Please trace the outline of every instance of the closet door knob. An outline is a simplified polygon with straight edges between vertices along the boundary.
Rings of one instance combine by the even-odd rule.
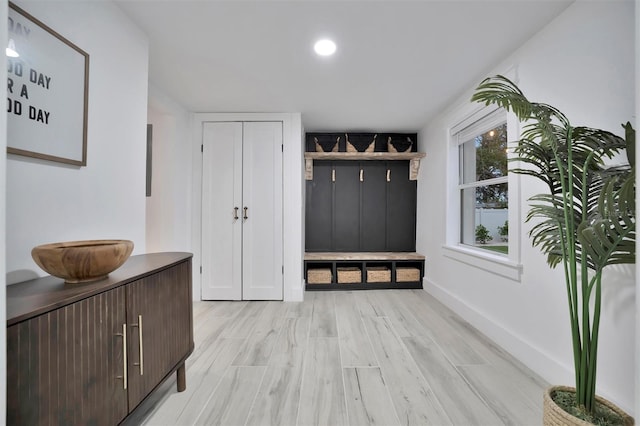
[[[248,207],[245,206],[244,209],[244,220],[247,220],[248,218]]]

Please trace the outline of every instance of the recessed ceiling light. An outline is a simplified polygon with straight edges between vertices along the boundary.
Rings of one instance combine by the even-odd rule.
[[[326,39],[321,39],[316,42],[314,46],[315,53],[321,56],[329,56],[335,53],[336,49],[336,44],[332,40]]]

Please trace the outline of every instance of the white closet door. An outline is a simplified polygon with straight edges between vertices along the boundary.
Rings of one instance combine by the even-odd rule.
[[[243,300],[283,300],[283,246],[282,177],[282,122],[244,122],[243,154],[243,207],[247,208],[247,219],[243,219]]]
[[[242,123],[234,122],[205,123],[203,131],[203,167],[202,202],[202,300],[242,300],[242,146]],[[237,212],[238,220],[234,218],[234,207],[238,208]]]

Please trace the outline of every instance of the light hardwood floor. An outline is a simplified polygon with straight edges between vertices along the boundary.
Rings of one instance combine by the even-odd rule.
[[[542,423],[542,392],[547,384],[423,290],[381,290],[345,292],[307,292],[303,303],[268,302],[194,302],[194,326],[195,350],[187,362],[187,390],[181,393],[175,391],[175,377],[164,383],[127,423],[153,425],[534,425]]]

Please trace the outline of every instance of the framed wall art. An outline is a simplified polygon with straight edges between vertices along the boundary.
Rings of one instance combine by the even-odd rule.
[[[7,153],[20,155],[80,166],[86,166],[89,62],[90,55],[13,3],[9,3],[8,18],[8,46],[14,52],[7,52]]]

